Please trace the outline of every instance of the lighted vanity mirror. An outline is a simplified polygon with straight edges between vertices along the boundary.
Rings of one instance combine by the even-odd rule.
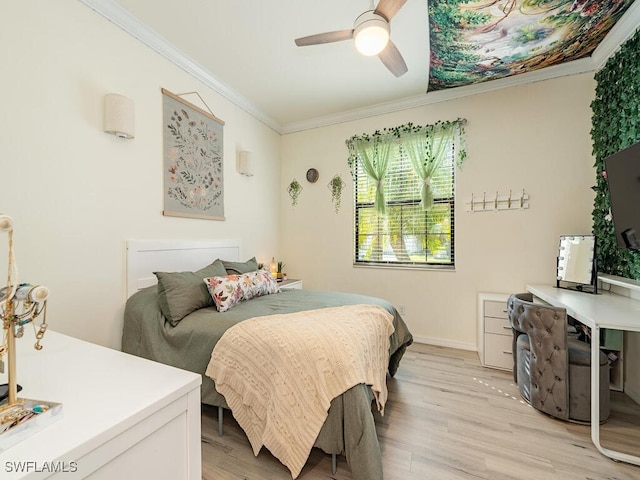
[[[557,261],[557,286],[561,288],[566,288],[593,293],[597,293],[597,274],[595,258],[596,238],[594,235],[565,235],[560,237],[560,243]]]

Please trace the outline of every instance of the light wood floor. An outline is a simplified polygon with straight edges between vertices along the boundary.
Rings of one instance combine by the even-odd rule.
[[[481,367],[476,353],[416,344],[406,353],[395,378],[388,378],[389,395],[384,417],[375,416],[382,454],[385,480],[527,479],[588,480],[640,480],[640,467],[613,461],[600,454],[591,442],[589,426],[558,421],[542,414],[522,401],[510,373]],[[217,410],[203,405],[202,435],[203,480],[291,480],[290,472],[265,449],[255,458],[245,435],[229,412],[225,412],[225,436],[217,436]],[[602,428],[601,435],[603,446],[620,448],[628,453],[640,454],[640,408],[623,394],[613,393],[612,417]],[[331,475],[331,457],[314,448],[299,480],[335,479],[348,480],[353,477],[344,457],[339,457],[337,475]]]

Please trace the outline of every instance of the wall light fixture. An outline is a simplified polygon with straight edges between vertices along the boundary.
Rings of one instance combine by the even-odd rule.
[[[252,152],[248,151],[240,151],[238,155],[237,164],[237,171],[241,174],[250,177],[254,175],[254,165],[253,156]]]
[[[122,95],[116,94],[107,94],[104,98],[104,131],[115,135],[119,138],[128,139],[134,138],[135,134],[134,101]]]

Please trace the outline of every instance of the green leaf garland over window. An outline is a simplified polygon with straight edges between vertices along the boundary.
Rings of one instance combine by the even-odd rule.
[[[376,212],[380,215],[386,215],[386,207],[383,188],[384,181],[390,158],[400,150],[409,157],[416,173],[422,181],[421,197],[423,210],[430,209],[433,203],[433,198],[431,190],[431,176],[441,163],[445,149],[457,140],[460,146],[457,152],[456,164],[460,166],[467,155],[462,141],[466,120],[460,119],[453,121],[440,121],[433,125],[417,126],[410,123],[400,126],[377,131],[370,135],[366,134],[352,137],[346,141],[349,152],[348,162],[353,177],[357,162],[361,162],[364,171],[376,184],[375,206]]]

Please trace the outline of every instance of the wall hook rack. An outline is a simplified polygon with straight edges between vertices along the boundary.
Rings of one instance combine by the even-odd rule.
[[[519,193],[514,193],[510,189],[508,194],[501,194],[497,191],[490,194],[483,192],[482,195],[471,193],[471,200],[466,202],[466,211],[472,213],[476,212],[527,209],[529,208],[529,196],[523,188]]]

